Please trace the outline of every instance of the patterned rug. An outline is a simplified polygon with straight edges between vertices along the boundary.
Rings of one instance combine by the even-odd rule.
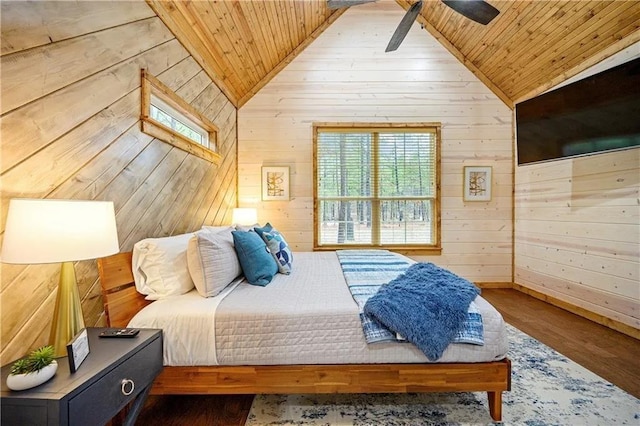
[[[512,390],[503,394],[503,424],[536,426],[551,425],[640,425],[640,400],[632,396],[512,326],[508,326],[510,346],[509,357],[512,362]],[[488,411],[486,392],[472,393],[326,395],[260,395],[255,397],[246,426],[281,425],[482,425],[493,424]]]

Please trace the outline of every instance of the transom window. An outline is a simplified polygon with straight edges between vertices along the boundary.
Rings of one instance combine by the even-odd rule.
[[[328,249],[361,247],[407,249],[439,250],[439,156],[440,124],[396,124],[392,125],[366,124],[315,124],[314,129],[315,159],[314,164],[315,176],[315,215],[314,248],[319,249]]]
[[[207,118],[155,77],[149,74],[143,68],[141,83],[142,93],[141,120],[143,132],[211,162],[219,163],[221,158],[217,151],[217,127]]]
[[[155,95],[151,95],[150,104],[150,117],[155,120],[196,143],[209,148],[209,134],[204,128],[192,121]]]

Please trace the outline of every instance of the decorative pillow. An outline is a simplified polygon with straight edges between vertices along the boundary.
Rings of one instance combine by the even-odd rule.
[[[265,243],[256,232],[233,231],[232,233],[236,252],[244,274],[248,282],[255,285],[265,286],[270,283],[274,276],[278,271],[278,267],[273,257],[270,253]]]
[[[263,239],[277,263],[279,272],[283,274],[290,274],[291,272],[293,256],[291,251],[287,243],[282,234],[268,223],[262,228],[255,227],[255,230]]]
[[[259,234],[262,238],[262,233],[271,231],[274,229],[272,225],[268,222],[263,226],[265,227],[259,227],[259,225],[257,223],[253,228],[252,226],[252,230],[253,230]]]
[[[140,241],[134,245],[132,260],[132,270],[137,291],[144,295],[147,300],[157,300],[171,296],[183,294],[195,287],[188,270],[187,261],[187,248],[189,240],[193,237],[193,233],[161,238],[148,238]]]
[[[187,252],[188,270],[198,292],[203,297],[214,297],[237,277],[243,273],[235,251],[232,233],[234,227],[223,227],[215,233],[212,228],[199,230],[189,241]]]

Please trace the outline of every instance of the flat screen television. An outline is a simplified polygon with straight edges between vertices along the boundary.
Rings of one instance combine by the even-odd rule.
[[[623,64],[520,103],[516,104],[516,140],[518,165],[591,154],[604,151],[624,149],[640,146],[640,57]]]

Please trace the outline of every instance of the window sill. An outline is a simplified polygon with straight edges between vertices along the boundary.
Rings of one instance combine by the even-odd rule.
[[[378,249],[383,250],[387,250],[407,256],[418,255],[440,255],[442,251],[441,247],[408,246],[376,246],[364,245],[360,246],[356,245],[336,245],[334,246],[314,246],[313,251],[324,251],[347,250],[364,250],[368,249],[373,250]]]
[[[166,127],[147,117],[142,117],[141,122],[141,131],[158,139],[205,160],[215,164],[220,164],[221,160],[221,155],[199,144],[195,143]]]

